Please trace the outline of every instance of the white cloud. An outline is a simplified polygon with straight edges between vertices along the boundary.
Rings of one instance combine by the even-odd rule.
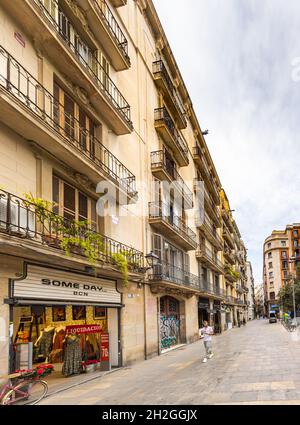
[[[295,82],[292,77],[294,59],[300,56],[299,30],[300,26],[300,4],[297,0],[186,0],[154,0],[160,17],[189,91],[202,128],[211,130],[206,139],[220,178],[229,198],[232,208],[236,209],[235,217],[249,251],[249,258],[252,262],[257,283],[262,279],[262,243],[273,229],[283,228],[286,224],[299,221],[299,149],[300,123],[299,117],[300,83]]]

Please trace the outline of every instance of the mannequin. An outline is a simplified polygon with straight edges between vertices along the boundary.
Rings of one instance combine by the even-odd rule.
[[[55,326],[50,325],[46,327],[45,327],[41,334],[37,340],[34,346],[38,349],[38,357],[45,357],[45,361],[48,362],[48,358],[53,344],[53,338],[55,330]]]

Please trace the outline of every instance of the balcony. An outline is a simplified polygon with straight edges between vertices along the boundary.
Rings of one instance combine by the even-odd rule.
[[[206,237],[214,247],[218,249],[219,251],[223,249],[223,243],[220,237],[217,232],[216,228],[212,225],[211,221],[207,213],[205,212],[203,219],[199,218],[196,219],[196,225],[200,230]]]
[[[6,7],[8,7],[8,12],[13,15],[15,19],[19,19],[28,32],[37,42],[53,63],[70,81],[80,88],[88,100],[90,100],[95,109],[107,124],[117,135],[130,134],[133,129],[130,106],[126,100],[101,64],[98,60],[98,51],[91,49],[78,33],[74,29],[63,12],[55,10],[52,14],[44,6],[42,0],[15,0],[12,2],[4,2]],[[71,31],[66,31],[67,27]]]
[[[185,129],[187,126],[187,121],[186,121],[184,108],[179,98],[169,73],[163,61],[160,60],[153,63],[153,70],[154,80],[156,84],[162,91],[170,109],[176,120],[179,129]]]
[[[197,248],[196,254],[196,258],[201,261],[201,263],[205,265],[212,270],[219,274],[224,274],[224,266],[222,262],[218,259],[216,254],[211,250],[205,246],[201,245]]]
[[[223,289],[216,286],[211,282],[206,281],[205,279],[201,279],[200,282],[200,292],[205,296],[217,298],[224,299],[226,295],[225,291]]]
[[[239,273],[234,270],[233,267],[229,266],[230,265],[225,264],[225,279],[230,282],[233,283],[234,283],[238,281],[240,277]]]
[[[189,162],[189,154],[188,147],[185,141],[179,133],[175,126],[175,125],[166,108],[165,107],[161,108],[155,109],[155,127],[157,131],[164,141],[167,144],[174,154],[174,156],[180,167],[188,166]]]
[[[242,294],[243,293],[245,292],[242,286],[238,285],[236,285],[235,288],[237,292]]]
[[[167,205],[160,202],[150,202],[149,205],[149,223],[160,233],[168,237],[169,240],[175,243],[185,251],[195,250],[197,246],[196,238],[196,234],[187,226],[182,218],[175,215],[170,215],[170,210]]]
[[[162,263],[153,267],[153,273],[149,275],[149,280],[151,284],[151,288],[153,292],[157,291],[161,288],[165,288],[184,289],[188,292],[193,291],[191,292],[199,293],[200,289],[200,284],[199,277],[188,272],[179,267],[162,262]]]
[[[101,180],[107,180],[111,182],[127,197],[133,199],[137,194],[135,177],[99,140],[79,123],[73,116],[65,113],[62,105],[18,62],[0,46],[0,105],[2,114],[5,118],[5,124],[12,128],[26,139],[34,142],[57,158],[63,158],[66,163],[78,172],[86,176],[96,184]]]
[[[231,249],[234,249],[235,247],[235,245],[234,240],[229,231],[227,227],[225,226],[223,226],[223,237],[224,239]]]
[[[205,187],[204,193],[205,209],[207,211],[211,218],[214,222],[216,226],[217,227],[221,227],[221,220],[215,202],[213,198],[209,193]]]
[[[210,168],[204,154],[199,146],[195,146],[193,149],[193,157],[194,161],[198,166],[201,173],[207,186],[207,187],[211,193],[217,206],[221,205],[220,204],[220,196],[217,186],[216,188],[216,183],[213,178],[211,174]]]
[[[236,303],[236,298],[231,296],[226,295],[225,300],[227,304],[231,305],[235,305]]]
[[[224,209],[226,208],[222,208],[222,215],[223,219],[225,222],[230,232],[233,233],[234,230],[230,216],[230,214],[229,212]]]
[[[174,187],[177,191],[182,197],[184,201],[184,209],[193,209],[193,194],[184,181],[176,169],[173,163],[169,161],[164,151],[160,150],[161,151],[151,152],[151,166],[152,174],[160,180],[163,181],[169,181],[169,183],[174,183]]]
[[[95,261],[95,266],[103,264],[108,264],[116,266],[115,255],[122,254],[127,259],[129,271],[141,273],[144,266],[144,260],[143,253],[133,248],[99,233],[85,225],[79,225],[74,221],[69,220],[17,196],[0,189],[0,234],[5,234],[9,236],[9,241],[20,239],[21,243],[18,248],[15,245],[11,247],[4,245],[5,251],[8,254],[12,248],[15,256],[18,249],[26,250],[26,254],[34,251],[35,257],[40,253],[48,256],[55,253],[55,251],[66,254],[66,250],[63,247],[62,243],[69,239],[68,250],[69,254],[75,255],[85,259],[85,263],[89,263],[86,252],[87,246]],[[45,248],[45,254],[40,248]]]
[[[107,55],[111,60],[111,62],[115,70],[120,71],[128,69],[130,66],[130,58],[128,52],[128,41],[110,8],[106,0],[77,0],[78,6],[80,6],[85,13],[90,28]],[[119,3],[124,3],[124,1],[119,1]]]
[[[224,252],[224,256],[227,261],[232,265],[236,264],[235,263],[235,255],[231,249],[227,247],[225,247]]]

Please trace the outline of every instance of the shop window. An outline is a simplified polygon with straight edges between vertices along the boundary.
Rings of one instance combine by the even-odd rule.
[[[53,322],[65,322],[66,320],[66,308],[64,307],[60,307],[61,306],[57,307],[53,307],[52,310],[52,318]]]
[[[72,316],[74,321],[85,320],[86,318],[86,307],[84,306],[72,306]]]
[[[94,309],[94,319],[97,320],[101,319],[105,319],[107,314],[106,309],[106,308],[95,306]]]
[[[53,178],[53,201],[55,202],[54,211],[68,220],[85,221],[91,225],[92,229],[97,230],[96,201],[65,181],[54,175]]]

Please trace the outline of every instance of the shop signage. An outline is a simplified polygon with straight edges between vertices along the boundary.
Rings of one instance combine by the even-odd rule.
[[[109,361],[109,333],[102,333],[101,336],[101,362],[104,361]]]
[[[60,270],[33,265],[27,265],[26,276],[19,280],[13,280],[12,294],[13,298],[20,299],[41,299],[47,301],[55,300],[56,301],[76,301],[106,304],[121,304],[121,294],[116,290],[116,281],[98,278]]]
[[[70,335],[78,334],[76,335],[83,334],[88,334],[101,333],[102,331],[102,327],[99,325],[75,325],[73,326],[67,326],[66,329],[66,334]]]

